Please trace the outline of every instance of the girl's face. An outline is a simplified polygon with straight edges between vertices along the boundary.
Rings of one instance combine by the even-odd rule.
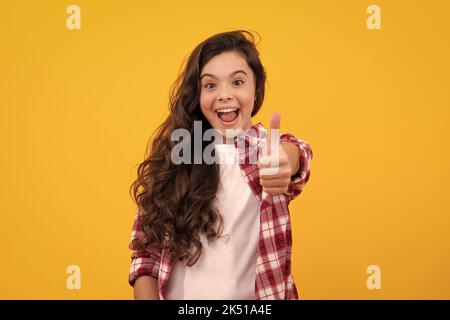
[[[202,68],[200,77],[201,83],[200,106],[203,114],[209,122],[211,126],[217,130],[225,137],[225,129],[242,129],[244,131],[252,127],[251,114],[254,106],[255,98],[255,83],[254,74],[244,58],[239,54],[235,52],[226,52],[215,56]]]

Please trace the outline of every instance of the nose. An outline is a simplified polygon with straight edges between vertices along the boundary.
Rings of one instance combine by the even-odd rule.
[[[219,91],[218,97],[218,101],[221,102],[228,101],[232,100],[232,96],[229,89],[224,86],[220,92]]]
[[[232,98],[228,96],[229,97],[220,97],[217,99],[221,102],[232,100]]]

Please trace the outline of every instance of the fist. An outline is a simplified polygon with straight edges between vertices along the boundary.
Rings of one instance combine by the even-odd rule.
[[[291,165],[289,161],[288,153],[286,152],[284,144],[279,145],[278,160],[278,165],[273,166],[276,162],[276,155],[271,154],[271,155],[261,157],[258,162],[259,175],[260,181],[263,191],[273,196],[275,195],[287,193],[288,189],[291,179],[292,173],[292,169]]]
[[[299,156],[297,148],[290,143],[280,144],[280,136],[279,132],[280,126],[280,113],[273,113],[271,118],[270,131],[268,131],[268,135],[266,147],[266,154],[258,159],[258,166],[260,183],[264,192],[272,196],[280,194],[287,193],[291,179],[291,178],[299,164]]]

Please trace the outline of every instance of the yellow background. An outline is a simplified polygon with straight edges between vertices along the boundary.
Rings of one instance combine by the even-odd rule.
[[[255,30],[263,37],[259,48],[269,81],[265,103],[255,120],[268,124],[271,111],[281,111],[282,129],[309,141],[314,151],[310,181],[301,196],[291,204],[294,244],[293,271],[301,299],[450,299],[450,202],[450,130],[448,125],[450,101],[450,34],[450,1],[255,1],[1,1],[0,10],[0,189],[1,234],[0,299],[129,299],[133,296],[127,280],[131,252],[128,247],[135,208],[128,191],[150,135],[167,115],[168,93],[183,60],[197,44],[213,34],[240,28]],[[81,7],[81,30],[66,29],[67,8],[72,3]],[[81,290],[66,289],[67,265],[78,265],[81,269]],[[381,30],[368,30],[366,9],[372,3],[381,7]],[[366,268],[372,264],[381,266],[381,290],[368,290]]]

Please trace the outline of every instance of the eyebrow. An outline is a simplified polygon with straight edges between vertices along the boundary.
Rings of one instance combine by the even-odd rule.
[[[229,75],[232,76],[233,76],[238,73],[242,73],[246,75],[247,77],[247,73],[243,70],[237,70],[233,72]],[[215,75],[207,73],[203,73],[205,74],[201,75],[200,79],[201,81],[203,77],[208,76],[214,78],[218,78]]]

